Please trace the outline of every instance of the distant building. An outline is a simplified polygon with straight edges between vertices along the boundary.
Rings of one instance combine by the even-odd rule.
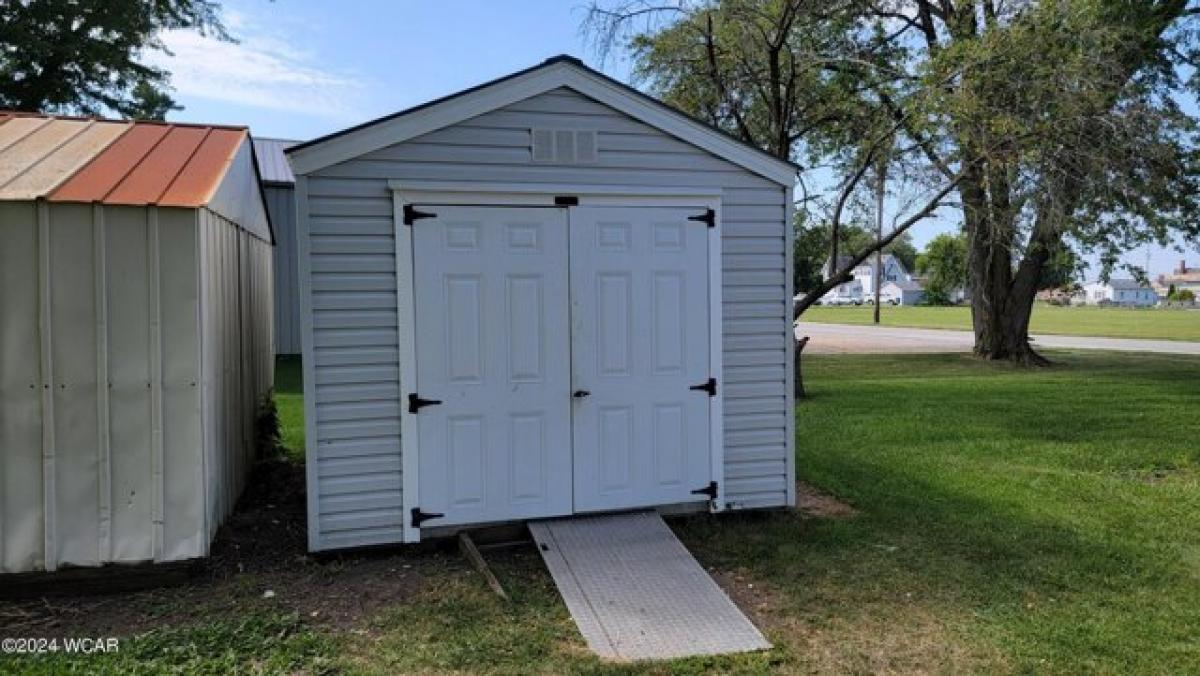
[[[1153,306],[1158,303],[1158,296],[1149,284],[1130,279],[1112,279],[1106,282],[1098,280],[1083,284],[1081,292],[1076,298],[1081,304],[1094,305]]]
[[[855,267],[852,272],[853,279],[834,288],[822,298],[822,302],[830,304],[844,304],[849,303],[860,304],[866,300],[873,300],[876,268],[876,256],[870,256],[867,260]],[[913,282],[912,275],[898,258],[891,254],[884,254],[882,257],[881,278],[884,285],[890,282]],[[836,270],[832,269],[828,259],[822,269],[822,279],[828,279]],[[850,256],[839,256],[837,270],[842,268],[850,262]]]
[[[1178,267],[1168,274],[1159,276],[1156,285],[1161,290],[1159,295],[1165,296],[1172,286],[1177,290],[1191,290],[1200,298],[1200,267],[1188,267],[1185,260],[1181,260]]]
[[[1074,295],[1071,291],[1060,288],[1055,288],[1051,289],[1044,289],[1037,292],[1036,296],[1036,300],[1052,304],[1063,305],[1067,305],[1071,304]]]
[[[919,304],[923,301],[925,293],[922,285],[915,281],[907,280],[885,282],[881,289],[880,302],[906,306]]]

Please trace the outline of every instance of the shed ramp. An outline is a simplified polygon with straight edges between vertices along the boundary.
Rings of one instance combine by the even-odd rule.
[[[770,649],[770,644],[691,555],[658,514],[651,510],[619,514],[586,516],[531,522],[529,529],[572,616],[591,650],[604,658],[622,661],[667,659]]]

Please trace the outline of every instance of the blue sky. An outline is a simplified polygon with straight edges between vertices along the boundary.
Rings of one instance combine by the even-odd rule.
[[[328,133],[493,79],[567,52],[619,79],[628,80],[628,64],[614,60],[601,66],[578,29],[584,17],[583,0],[444,0],[437,2],[366,0],[224,0],[226,21],[239,44],[222,43],[190,33],[169,33],[165,39],[175,56],[155,55],[149,58],[172,71],[176,98],[186,109],[170,116],[174,120],[249,125],[254,135],[306,139]],[[1183,254],[1155,247],[1150,249],[1152,274],[1166,271],[1184,257],[1200,266],[1200,249]],[[935,234],[952,228],[956,220],[937,219],[913,227],[914,240],[920,248]],[[1126,257],[1129,262],[1144,266],[1147,250],[1142,248]]]

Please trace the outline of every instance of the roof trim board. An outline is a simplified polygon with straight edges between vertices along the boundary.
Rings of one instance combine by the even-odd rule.
[[[637,90],[585,66],[577,59],[561,55],[533,67],[452,95],[289,148],[285,151],[296,174],[306,174],[454,124],[557,88],[566,87],[786,187],[792,187],[799,168],[697,120]]]

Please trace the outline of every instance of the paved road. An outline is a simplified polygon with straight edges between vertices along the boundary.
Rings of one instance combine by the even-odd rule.
[[[796,335],[812,337],[804,352],[814,354],[968,352],[973,349],[973,334],[967,331],[924,329],[882,326],[802,323],[796,327]],[[1033,335],[1035,348],[1090,349],[1194,355],[1200,355],[1200,342],[1047,335]]]

